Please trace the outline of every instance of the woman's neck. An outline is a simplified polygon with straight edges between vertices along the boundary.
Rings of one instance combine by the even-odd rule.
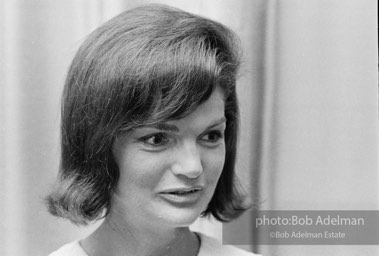
[[[107,217],[98,229],[88,237],[84,239],[80,242],[83,248],[89,256],[107,255],[112,256],[126,256],[130,255],[139,256],[157,256],[164,255],[168,256],[172,255],[193,256],[197,256],[200,245],[200,241],[196,234],[190,231],[188,227],[172,228],[157,227],[157,223],[146,223],[146,226],[135,227],[131,224],[125,223],[120,216],[114,214]]]

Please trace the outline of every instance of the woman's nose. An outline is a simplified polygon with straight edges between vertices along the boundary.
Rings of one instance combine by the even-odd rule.
[[[175,156],[175,160],[172,167],[172,172],[176,175],[183,175],[189,178],[196,178],[200,176],[203,171],[203,168],[201,159],[201,155],[196,145],[183,145],[181,148],[176,151]]]

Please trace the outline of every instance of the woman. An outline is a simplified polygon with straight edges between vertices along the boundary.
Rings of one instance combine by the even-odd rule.
[[[190,231],[188,227],[200,216],[213,215],[217,220],[228,221],[239,216],[246,208],[244,196],[239,192],[234,174],[238,120],[238,111],[235,83],[239,63],[238,48],[233,33],[219,23],[166,6],[150,5],[127,11],[107,22],[92,33],[80,48],[69,69],[63,95],[61,136],[62,150],[61,165],[57,184],[47,199],[49,211],[54,215],[66,218],[76,224],[85,224],[103,218],[103,224],[92,234],[83,240],[66,245],[50,255],[183,255],[253,255],[231,246],[223,246],[210,237]]]

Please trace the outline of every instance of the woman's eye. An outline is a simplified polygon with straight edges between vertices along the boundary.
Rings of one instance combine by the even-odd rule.
[[[169,139],[165,134],[161,133],[156,133],[158,134],[154,134],[142,137],[140,140],[141,141],[150,146],[162,146],[168,143],[169,141]]]
[[[207,142],[214,143],[220,141],[223,137],[223,133],[222,135],[221,131],[215,130],[217,131],[211,131],[207,133],[201,138],[202,140]]]

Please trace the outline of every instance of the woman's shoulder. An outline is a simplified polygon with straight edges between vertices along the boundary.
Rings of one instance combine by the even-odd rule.
[[[259,256],[259,255],[243,250],[234,246],[228,245],[223,245],[217,240],[216,239],[201,233],[196,233],[200,236],[201,244],[198,256],[230,256]]]
[[[85,252],[80,245],[78,241],[76,241],[64,245],[57,250],[48,255],[49,256],[88,256]]]

